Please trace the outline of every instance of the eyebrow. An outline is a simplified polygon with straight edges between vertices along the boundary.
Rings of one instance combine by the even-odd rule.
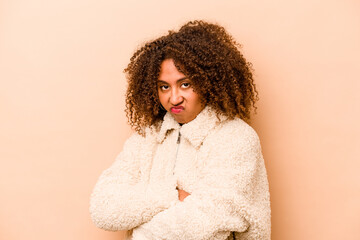
[[[178,82],[188,79],[188,77],[184,77],[179,79],[175,82]],[[168,83],[166,81],[162,80],[157,80],[157,82]]]

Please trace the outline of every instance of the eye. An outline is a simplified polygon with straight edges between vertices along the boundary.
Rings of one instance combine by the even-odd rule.
[[[161,85],[159,86],[160,90],[164,91],[169,89],[169,86],[165,85]]]
[[[190,87],[190,83],[189,82],[185,82],[180,85],[184,88],[189,88]]]

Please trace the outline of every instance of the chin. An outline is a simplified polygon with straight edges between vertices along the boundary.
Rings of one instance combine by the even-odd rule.
[[[183,124],[187,122],[184,121],[178,120],[176,120],[179,124]]]
[[[178,123],[183,124],[187,123],[186,122],[184,119],[180,119],[175,117],[175,119]]]

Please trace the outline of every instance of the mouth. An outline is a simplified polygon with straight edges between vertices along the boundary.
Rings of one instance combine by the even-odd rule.
[[[183,111],[184,109],[184,107],[182,106],[177,106],[173,107],[170,109],[172,113],[178,114],[179,113]]]

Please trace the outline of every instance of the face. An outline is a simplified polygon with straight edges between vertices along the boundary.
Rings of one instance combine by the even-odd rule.
[[[162,62],[157,86],[159,99],[161,104],[175,119],[179,123],[187,123],[191,121],[202,111],[204,107],[201,103],[199,95],[195,92],[194,92],[191,80],[187,78],[184,74],[178,71],[172,59],[167,59]]]

